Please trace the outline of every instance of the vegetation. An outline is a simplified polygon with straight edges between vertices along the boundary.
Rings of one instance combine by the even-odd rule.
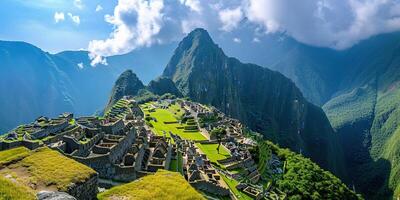
[[[287,149],[282,149],[270,142],[265,142],[272,151],[273,153],[277,154],[280,159],[286,161],[283,177],[276,180],[276,185],[278,189],[286,193],[290,199],[361,199],[361,197],[356,195],[353,191],[349,190],[346,185],[331,173],[320,168],[317,164],[313,163],[310,159],[302,157],[301,155],[294,153]]]
[[[351,92],[337,97],[331,100],[322,107],[326,112],[329,119],[331,123],[334,128],[339,128],[347,124],[354,123],[361,120],[370,119],[373,117],[376,100],[376,89],[371,86],[367,86],[355,89]]]
[[[98,195],[99,200],[127,199],[134,200],[144,199],[165,200],[172,200],[179,199],[186,200],[204,199],[200,193],[199,193],[187,183],[187,182],[179,173],[160,170],[155,174],[146,176],[136,181],[126,184],[114,187]]]
[[[177,106],[179,105],[174,105],[166,109],[158,108],[154,109],[148,108],[156,102],[150,102],[152,103],[142,104],[141,107],[144,112],[146,116],[146,120],[149,119],[147,122],[153,130],[155,134],[163,136],[165,132],[167,137],[170,137],[169,131],[180,136],[185,139],[193,140],[197,141],[202,140],[206,140],[205,136],[204,136],[197,130],[185,131],[185,127],[189,125],[185,124],[181,124],[177,121],[183,113]]]
[[[15,148],[8,150],[4,151],[0,151],[0,168],[13,162],[15,162],[21,160],[27,156],[30,155],[30,150],[24,147],[17,147],[19,148]]]
[[[226,135],[227,133],[225,129],[223,128],[216,128],[211,131],[211,137],[216,138],[218,142],[218,144],[217,149],[219,155],[219,151],[221,144],[222,140]]]
[[[33,191],[28,187],[19,184],[15,182],[1,176],[0,177],[0,199],[3,200],[30,200],[35,200],[36,198]]]
[[[237,198],[241,200],[253,200],[253,198],[252,198],[238,190],[237,189],[236,187],[239,183],[235,180],[231,178],[226,177],[226,176],[221,174],[221,176],[226,184],[227,184],[230,189]]]
[[[219,165],[217,161],[220,160],[227,158],[231,156],[228,150],[223,146],[220,149],[220,151],[217,150],[218,144],[204,144],[196,143],[195,145],[205,154],[206,154],[208,159],[212,162],[218,165]]]
[[[42,183],[47,186],[54,185],[60,190],[66,191],[71,183],[75,183],[84,182],[97,173],[94,170],[86,166],[64,156],[58,152],[51,150],[47,148],[41,148],[36,150],[16,164],[19,166],[26,168],[29,172],[31,181],[38,183]]]

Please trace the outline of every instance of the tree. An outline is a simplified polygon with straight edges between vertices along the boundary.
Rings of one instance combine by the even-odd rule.
[[[217,138],[218,143],[217,150],[219,154],[219,152],[220,146],[222,142],[222,140],[226,135],[227,134],[225,129],[223,128],[216,128],[211,131],[211,137]]]

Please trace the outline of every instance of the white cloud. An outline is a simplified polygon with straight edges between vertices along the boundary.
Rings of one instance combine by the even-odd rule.
[[[82,0],[74,0],[73,3],[74,6],[79,9],[83,9],[84,6]]]
[[[54,17],[55,23],[57,23],[65,20],[65,16],[63,12],[55,12]]]
[[[71,13],[69,13],[67,14],[74,23],[78,25],[80,24],[80,17],[78,15],[74,15]]]
[[[225,31],[230,31],[236,28],[243,17],[243,14],[240,7],[233,9],[225,9],[220,11],[219,14],[219,18],[223,25],[221,29]]]
[[[198,12],[196,13],[201,13],[203,9],[199,0],[179,0],[181,4],[182,4],[188,7],[193,11]]]
[[[376,34],[400,30],[400,15],[392,15],[396,11],[395,7],[399,6],[399,1],[381,0],[311,0],[303,1],[281,0],[246,0],[244,6],[246,11],[246,15],[250,22],[263,26],[266,33],[283,32],[301,42],[311,45],[329,47],[337,49],[344,49],[349,47],[360,41]]]
[[[114,25],[114,29],[109,38],[104,40],[94,40],[89,43],[88,49],[91,53],[93,58],[97,58],[100,56],[107,56],[126,53],[136,48],[143,46],[148,46],[158,41],[153,37],[160,32],[163,21],[163,16],[162,9],[164,8],[164,4],[163,0],[119,0],[117,5],[114,10],[114,15],[105,15],[105,20],[110,24]],[[94,61],[101,61],[101,59],[95,59],[91,64],[98,64]]]
[[[233,38],[233,41],[236,43],[241,43],[241,39],[239,38]]]
[[[83,63],[78,63],[77,65],[79,69],[83,69],[84,67]]]
[[[97,5],[95,11],[98,12],[104,9],[103,8],[101,5]]]
[[[353,45],[359,41],[377,34],[400,30],[400,5],[399,0],[306,0],[302,1],[284,0],[233,0],[229,1],[215,0],[204,1],[198,0],[119,0],[112,15],[105,15],[105,21],[113,26],[110,36],[102,40],[94,40],[89,43],[88,49],[91,53],[92,65],[101,62],[105,63],[104,57],[119,54],[127,53],[137,48],[160,43],[165,43],[182,39],[183,35],[198,27],[206,28],[212,35],[224,37],[222,32],[239,31],[245,38],[253,36],[253,42],[258,42],[264,34],[281,33],[285,36],[289,36],[300,42],[311,45],[340,49],[344,49]]]

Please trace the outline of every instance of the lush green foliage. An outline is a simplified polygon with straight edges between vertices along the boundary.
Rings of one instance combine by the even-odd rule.
[[[326,104],[323,107],[331,123],[334,128],[339,128],[347,124],[354,123],[361,120],[370,119],[373,117],[376,100],[376,89],[372,86],[368,86],[364,87],[355,89],[351,92],[337,97],[331,100]]]
[[[283,178],[275,181],[278,188],[287,194],[289,199],[359,199],[360,197],[356,195],[353,191],[349,190],[344,183],[342,183],[339,179],[329,172],[322,169],[316,164],[309,159],[305,158],[298,154],[296,154],[287,149],[282,149],[278,147],[270,142],[266,142],[266,143],[273,153],[276,153],[280,159],[286,161]]]
[[[101,200],[126,199],[133,200],[147,199],[162,200],[174,200],[178,199],[187,200],[205,199],[195,189],[191,187],[183,177],[179,173],[160,170],[155,174],[146,176],[136,181],[126,184],[114,187],[111,189],[99,194],[97,199]]]

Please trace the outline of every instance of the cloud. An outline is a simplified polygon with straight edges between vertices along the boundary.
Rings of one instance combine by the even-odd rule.
[[[94,60],[93,60],[92,64],[96,64],[100,61],[99,56],[107,56],[126,53],[136,48],[143,46],[148,46],[158,41],[153,38],[160,32],[163,21],[163,16],[162,9],[164,8],[164,4],[163,0],[119,0],[117,5],[114,10],[114,14],[105,16],[106,21],[114,26],[114,29],[109,38],[104,40],[94,40],[89,43],[88,50],[92,53],[92,58],[98,58]]]
[[[74,0],[73,3],[74,6],[79,9],[83,9],[84,6],[82,0]]]
[[[83,63],[78,63],[77,65],[79,69],[83,69],[84,67]]]
[[[198,12],[196,13],[201,13],[203,9],[199,0],[179,0],[181,4],[185,5],[186,6],[192,10],[193,11]]]
[[[55,23],[57,23],[65,20],[65,16],[63,12],[55,12],[54,17]]]
[[[303,43],[316,46],[330,47],[336,49],[344,49],[352,46],[361,40],[366,39],[377,34],[400,30],[400,19],[398,14],[393,14],[392,10],[399,5],[399,1],[381,0],[309,0],[303,1],[281,0],[246,0],[244,6],[246,15],[249,21],[265,28],[265,33],[272,33],[281,32],[286,34]]]
[[[234,9],[224,9],[219,12],[219,18],[223,25],[221,28],[222,30],[226,31],[230,31],[236,28],[243,17],[243,14],[240,7],[238,7]]]
[[[71,13],[69,13],[67,14],[74,23],[78,25],[80,24],[80,17],[78,15],[74,15]]]
[[[104,57],[114,55],[127,53],[137,48],[150,46],[154,44],[166,43],[181,40],[185,34],[198,27],[206,28],[213,36],[224,37],[225,32],[239,31],[244,38],[253,38],[251,42],[259,42],[264,35],[278,33],[292,38],[302,43],[315,46],[343,49],[350,47],[359,41],[381,33],[391,32],[400,30],[400,5],[399,0],[306,0],[302,1],[284,0],[233,0],[229,1],[215,0],[204,1],[196,0],[119,0],[112,15],[106,15],[104,19],[113,27],[108,38],[100,40],[93,40],[88,44],[88,49],[91,53],[92,65],[101,62],[105,63]]]
[[[101,5],[97,5],[95,11],[98,12],[104,9],[103,8]]]
[[[239,38],[235,38],[237,37],[233,38],[233,41],[236,43],[241,43],[241,39]]]

